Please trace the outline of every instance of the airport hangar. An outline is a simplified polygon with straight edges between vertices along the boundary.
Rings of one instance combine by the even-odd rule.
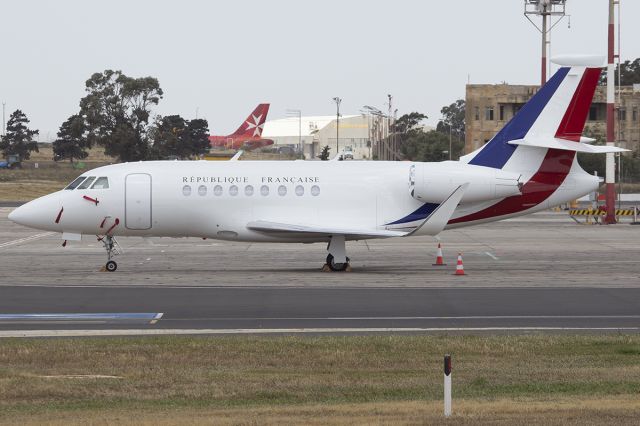
[[[336,154],[336,127],[337,121],[335,116],[294,116],[285,118],[266,121],[263,129],[262,137],[273,140],[275,148],[281,152],[285,151],[296,152],[303,151],[305,159],[309,160],[316,159],[325,145],[330,147],[330,158]],[[368,114],[361,114],[357,115],[344,115],[340,117],[338,133],[338,152],[351,151],[355,160],[386,159],[382,152],[382,143],[389,135],[389,129],[390,121],[388,117]],[[426,132],[434,128],[427,126],[422,126]]]
[[[280,119],[270,120],[265,123],[262,136],[267,139],[272,139],[276,148],[281,151],[303,152],[306,159],[313,159],[320,155],[323,147],[328,145],[331,149],[330,156],[334,157],[336,150],[336,116],[295,116]],[[351,150],[354,155],[354,159],[371,159],[371,148],[367,146],[371,136],[371,121],[368,115],[345,115],[340,117],[338,133],[338,151]]]

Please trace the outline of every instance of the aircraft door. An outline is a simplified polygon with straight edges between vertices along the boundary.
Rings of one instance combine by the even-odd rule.
[[[125,224],[126,228],[134,230],[144,230],[152,228],[151,215],[151,175],[142,173],[128,174],[125,179]]]

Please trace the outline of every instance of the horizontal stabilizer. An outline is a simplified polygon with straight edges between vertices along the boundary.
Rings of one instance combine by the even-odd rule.
[[[443,230],[451,218],[462,198],[466,189],[467,189],[470,183],[465,183],[454,190],[451,195],[430,214],[416,229],[411,232],[406,234],[406,236],[421,235],[437,235]]]
[[[407,233],[403,232],[384,230],[346,228],[299,224],[292,224],[272,222],[259,220],[247,223],[247,228],[256,231],[263,232],[269,234],[275,234],[295,236],[321,236],[344,235],[347,239],[372,238],[385,238],[403,236]]]
[[[573,66],[599,67],[603,67],[605,64],[605,57],[601,55],[587,55],[574,54],[570,55],[560,55],[554,56],[550,59],[552,63],[562,66],[572,67]]]
[[[579,152],[590,153],[609,153],[626,152],[630,150],[613,146],[592,145],[556,138],[542,138],[540,139],[520,139],[509,141],[509,144],[514,145],[534,147],[548,149],[556,149]]]

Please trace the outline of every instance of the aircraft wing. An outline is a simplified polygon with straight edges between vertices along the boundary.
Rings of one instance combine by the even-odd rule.
[[[269,234],[273,234],[295,236],[324,236],[343,235],[348,239],[386,238],[416,235],[436,235],[442,231],[453,214],[469,184],[469,183],[462,184],[420,224],[415,230],[408,232],[385,230],[330,227],[312,225],[280,223],[260,220],[249,222],[247,228],[253,230]]]
[[[313,225],[280,223],[260,220],[247,223],[247,228],[253,230],[263,232],[269,234],[274,234],[296,236],[322,236],[343,235],[349,239],[384,238],[404,236],[406,232],[393,231],[387,230],[365,229],[329,227]]]

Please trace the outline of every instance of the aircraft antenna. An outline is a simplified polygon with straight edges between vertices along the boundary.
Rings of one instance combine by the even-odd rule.
[[[547,53],[550,43],[548,36],[553,28],[566,16],[565,10],[566,0],[524,0],[524,15],[541,34],[542,38],[541,49],[542,47],[541,66],[541,85],[545,85],[547,78]],[[541,28],[534,22],[530,16],[540,16],[542,20]],[[549,26],[549,19],[554,16],[558,19]]]

